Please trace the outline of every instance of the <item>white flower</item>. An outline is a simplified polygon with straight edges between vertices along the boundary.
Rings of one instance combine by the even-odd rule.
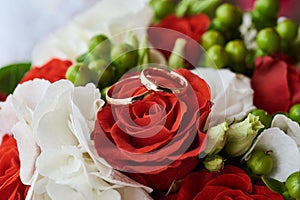
[[[63,59],[68,59],[74,61],[76,57],[83,53],[87,50],[87,41],[93,36],[101,33],[114,38],[115,42],[119,42],[124,38],[117,34],[124,33],[129,30],[135,30],[140,38],[145,35],[145,28],[151,23],[152,15],[152,9],[147,5],[149,0],[132,0],[128,1],[118,0],[102,0],[97,4],[96,4],[90,9],[78,16],[72,21],[64,27],[49,37],[47,37],[34,48],[33,55],[33,64],[40,66],[51,58],[56,57]]]
[[[26,199],[61,199],[62,197],[68,199],[96,199],[100,198],[117,199],[129,199],[138,193],[143,199],[151,199],[146,192],[151,192],[151,189],[137,183],[120,173],[115,171],[101,158],[96,155],[93,144],[89,137],[93,130],[97,112],[103,106],[104,102],[100,98],[100,94],[98,89],[93,84],[89,84],[84,87],[76,87],[70,82],[66,80],[61,80],[52,84],[47,81],[36,79],[17,86],[15,91],[3,105],[5,113],[11,113],[13,123],[8,126],[8,131],[13,133],[17,141],[21,164],[20,175],[22,182],[31,186]],[[126,194],[126,198],[121,195]],[[1,109],[0,116],[3,114]]]
[[[300,128],[298,124],[290,119],[283,115],[276,115],[272,122],[271,128],[264,130],[257,138],[254,142],[251,148],[245,155],[242,160],[246,160],[254,149],[261,149],[265,151],[270,151],[273,161],[273,168],[269,176],[280,181],[286,181],[287,177],[294,172],[300,170],[300,155],[299,151],[300,137]]]
[[[198,68],[191,71],[196,74],[202,78],[206,81],[210,88],[211,94],[211,98],[213,103],[212,110],[208,117],[205,127],[207,129],[211,127],[215,126],[225,121],[229,124],[236,120],[240,120],[244,118],[249,112],[255,108],[253,104],[253,91],[250,84],[250,79],[240,74],[235,74],[229,70],[225,69],[218,70],[210,68]]]

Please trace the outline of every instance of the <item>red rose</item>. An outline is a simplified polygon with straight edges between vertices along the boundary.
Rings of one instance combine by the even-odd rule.
[[[13,200],[18,200],[25,199],[29,186],[27,186],[23,185],[20,179],[20,163],[17,145],[15,139],[11,136],[5,135],[2,139],[2,143],[0,147],[0,199]]]
[[[65,75],[68,68],[72,65],[71,61],[65,60],[65,61],[57,59],[53,59],[44,65],[40,67],[34,67],[27,72],[20,82],[21,83],[25,82],[29,80],[32,80],[36,78],[44,79],[49,81],[52,83],[59,80],[64,79],[66,79]]]
[[[204,14],[199,14],[194,16],[188,17],[184,17],[180,18],[174,15],[170,15],[165,18],[157,24],[153,26],[148,29],[148,35],[150,43],[157,49],[161,51],[167,58],[171,53],[175,43],[176,39],[181,38],[185,39],[187,41],[184,53],[186,61],[193,66],[197,66],[201,55],[201,49],[199,44],[201,37],[207,30],[210,24],[210,18]]]
[[[181,69],[176,71],[184,76],[189,83],[188,87],[182,94],[178,95],[165,92],[154,92],[147,97],[128,106],[114,106],[107,104],[98,114],[95,130],[92,136],[94,140],[96,149],[99,155],[115,168],[127,173],[130,177],[144,184],[157,189],[168,189],[172,182],[182,178],[193,170],[198,163],[198,154],[203,150],[205,134],[200,131],[203,126],[211,108],[209,87],[204,80],[185,69]],[[133,88],[137,92],[145,89],[138,80],[134,82],[122,85],[118,92],[123,95]]]
[[[255,68],[251,82],[252,87],[254,91],[254,105],[260,108],[265,110],[271,114],[277,112],[287,112],[292,105],[300,102],[300,78],[299,71],[293,66],[282,60],[274,58],[268,56],[266,57],[260,57],[256,59],[255,64]]]
[[[225,166],[221,172],[209,172],[206,170],[202,170],[198,172],[190,174],[183,180],[182,185],[178,193],[169,196],[163,199],[166,200],[184,200],[188,199],[199,200],[216,200],[233,199],[256,200],[282,200],[284,199],[280,194],[274,193],[269,189],[265,186],[261,185],[253,185],[249,176],[241,169],[237,167],[233,166]]]

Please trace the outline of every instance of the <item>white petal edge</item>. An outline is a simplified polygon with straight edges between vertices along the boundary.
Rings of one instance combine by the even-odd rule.
[[[236,74],[226,69],[217,70],[217,69],[199,67],[191,71],[206,81],[210,88],[211,95],[211,99],[213,103],[212,110],[209,115],[205,125],[205,131],[209,128],[217,125],[225,121],[227,121],[229,124],[235,120],[240,120],[246,116],[249,112],[255,108],[253,104],[253,91],[250,84],[250,79],[240,74]]]
[[[20,178],[22,182],[23,183],[27,185],[31,184],[33,180],[32,180],[35,169],[35,162],[37,158],[40,153],[40,149],[37,145],[31,129],[24,121],[20,121],[14,126],[13,131],[14,136],[17,142],[20,160]]]
[[[286,116],[281,114],[277,114],[279,115],[275,115],[272,121],[271,126],[272,127],[277,127],[281,129],[282,130],[293,139],[296,143],[298,147],[300,154],[300,127],[298,123],[292,120]]]

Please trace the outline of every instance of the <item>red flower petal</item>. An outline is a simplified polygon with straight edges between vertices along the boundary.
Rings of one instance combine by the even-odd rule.
[[[261,57],[256,59],[256,66],[251,82],[252,87],[254,90],[254,105],[260,108],[265,110],[269,113],[272,114],[278,111],[282,111],[287,112],[290,106],[290,99],[291,97],[289,88],[288,77],[288,66],[285,62],[274,59],[270,57]]]
[[[51,83],[62,79],[66,79],[65,75],[67,70],[71,65],[72,64],[71,61],[65,60],[65,61],[57,59],[53,59],[44,65],[40,67],[34,67],[29,71],[27,72],[20,82],[21,83],[26,82],[24,81],[32,80],[36,78],[44,79],[50,81]]]

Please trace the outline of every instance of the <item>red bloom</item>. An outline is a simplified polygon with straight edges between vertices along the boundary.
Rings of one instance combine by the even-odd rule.
[[[71,61],[65,60],[65,61],[57,59],[53,59],[44,65],[40,67],[34,67],[29,71],[27,72],[20,82],[21,83],[25,82],[29,80],[32,80],[36,78],[45,79],[51,82],[51,83],[62,79],[66,79],[65,75],[67,70],[71,65],[72,64]]]
[[[18,200],[25,199],[29,186],[27,186],[23,185],[20,179],[20,163],[17,145],[15,140],[12,136],[4,135],[2,143],[0,147],[0,197],[1,199],[12,200]]]
[[[198,64],[200,57],[201,49],[199,43],[204,32],[206,32],[210,24],[210,18],[204,14],[199,14],[194,16],[188,17],[184,17],[180,18],[174,15],[170,15],[165,18],[157,24],[152,26],[148,30],[149,40],[155,48],[163,52],[168,58],[171,53],[175,43],[176,39],[181,38],[185,39],[187,41],[185,51],[185,56],[186,61],[194,66],[198,66]]]
[[[198,163],[198,154],[203,150],[205,134],[199,129],[203,126],[211,108],[209,88],[205,81],[184,68],[177,71],[186,78],[190,84],[186,90],[181,94],[177,95],[165,92],[154,92],[147,97],[128,106],[114,106],[107,104],[98,114],[98,119],[93,137],[98,154],[102,157],[115,168],[127,173],[130,177],[144,184],[157,189],[168,189],[172,182],[175,180],[181,179],[193,170]],[[117,93],[126,96],[145,89],[138,80],[131,83],[123,84]]]
[[[206,170],[202,170],[198,172],[190,174],[184,179],[181,187],[178,193],[169,196],[163,199],[166,200],[184,200],[188,199],[199,200],[213,200],[234,199],[257,200],[283,200],[284,198],[279,194],[274,193],[269,189],[265,186],[259,185],[253,185],[249,176],[241,169],[237,167],[233,166],[225,166],[221,172],[209,172]]]
[[[287,112],[292,105],[300,102],[300,75],[298,70],[294,66],[290,65],[284,61],[279,59],[273,58],[268,56],[266,57],[261,57],[257,58],[255,64],[255,68],[251,82],[252,87],[254,90],[254,105],[260,108],[265,110],[271,114],[277,112]]]

